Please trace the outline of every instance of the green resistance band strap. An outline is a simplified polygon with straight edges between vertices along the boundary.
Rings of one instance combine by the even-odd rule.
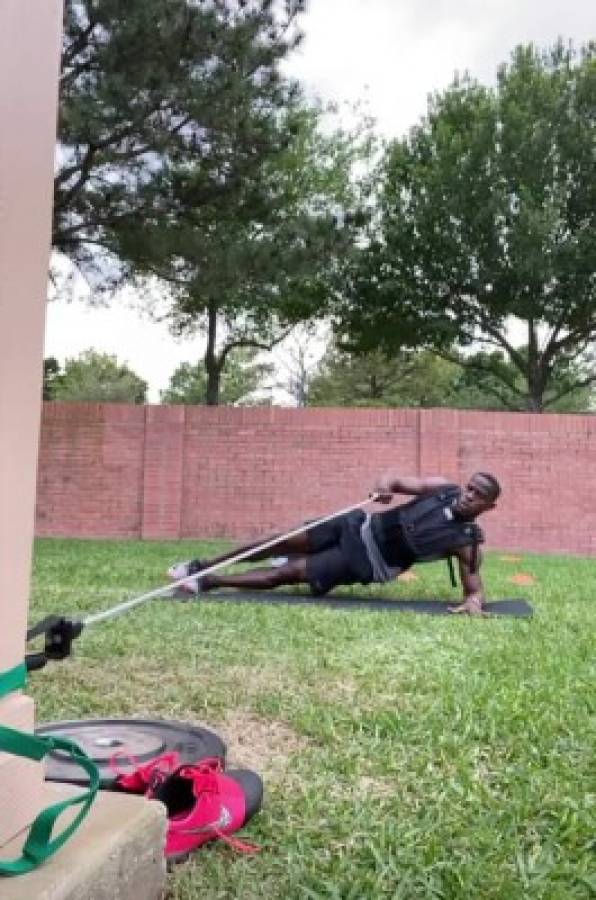
[[[25,686],[27,678],[27,670],[24,662],[10,670],[0,673],[0,698]]]
[[[69,799],[53,804],[42,811],[33,822],[22,850],[20,858],[12,860],[0,860],[0,875],[17,875],[31,872],[60,849],[76,830],[87,814],[96,796],[100,780],[97,766],[76,743],[66,739],[49,736],[36,736],[0,725],[0,750],[22,757],[40,761],[49,753],[56,750],[66,753],[88,773],[90,781],[89,789]],[[78,804],[82,807],[73,820],[62,832],[52,839],[52,832],[56,821],[63,812]]]

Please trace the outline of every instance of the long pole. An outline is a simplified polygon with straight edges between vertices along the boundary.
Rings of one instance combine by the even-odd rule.
[[[373,494],[364,500],[314,521],[302,525],[282,535],[277,536],[261,544],[204,569],[200,573],[182,578],[132,599],[123,602],[105,611],[88,616],[82,622],[84,627],[116,617],[143,603],[169,593],[176,587],[217,571],[224,567],[240,562],[295,536],[310,530],[317,526],[362,507],[376,500],[379,495]]]

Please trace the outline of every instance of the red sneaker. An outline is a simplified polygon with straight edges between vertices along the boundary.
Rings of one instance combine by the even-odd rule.
[[[261,807],[263,792],[262,779],[255,773],[248,770],[233,770],[223,771],[223,761],[217,757],[192,765],[183,765],[147,792],[148,798],[160,800],[166,806],[169,820],[165,853],[167,860],[171,862],[180,862],[194,850],[211,840],[221,839],[241,852],[256,852],[260,848],[230,837],[232,833],[243,827]]]

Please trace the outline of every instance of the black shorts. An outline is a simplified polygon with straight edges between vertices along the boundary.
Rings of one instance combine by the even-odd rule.
[[[308,532],[311,552],[307,559],[307,576],[313,595],[323,595],[337,585],[358,583],[367,584],[373,580],[373,571],[360,535],[360,528],[365,517],[363,511],[354,511],[317,526]]]

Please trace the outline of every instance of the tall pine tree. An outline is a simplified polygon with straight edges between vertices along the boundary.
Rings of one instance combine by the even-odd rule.
[[[193,177],[194,202],[199,205],[233,192],[259,159],[278,148],[278,135],[274,120],[276,112],[288,102],[295,89],[279,75],[278,66],[299,38],[294,25],[305,0],[289,0],[275,4],[269,0],[115,0],[66,0],[61,78],[58,167],[55,178],[53,245],[100,284],[112,284],[134,269],[144,222],[149,215],[168,219],[172,199],[170,172],[191,165],[202,177]],[[241,147],[236,140],[239,128],[242,132]]]

